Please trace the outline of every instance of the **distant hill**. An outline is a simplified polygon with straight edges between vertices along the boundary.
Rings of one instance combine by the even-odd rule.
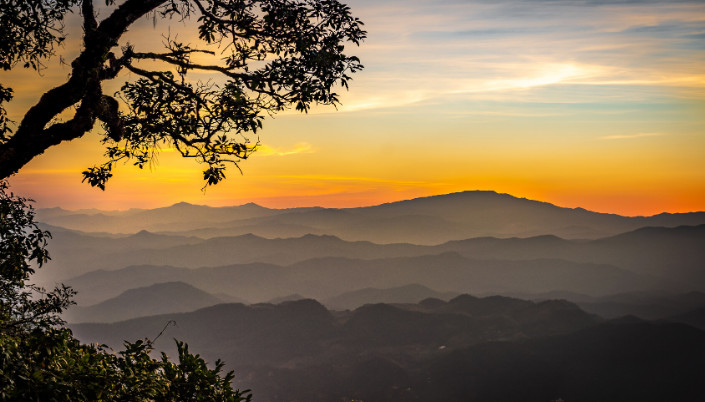
[[[636,274],[610,265],[572,262],[563,260],[532,260],[524,261],[474,260],[463,257],[456,253],[446,253],[437,255],[366,260],[331,257],[311,259],[287,266],[260,263],[238,264],[219,267],[193,269],[164,266],[136,266],[114,271],[97,271],[64,281],[78,291],[77,300],[80,305],[92,304],[131,288],[161,282],[166,278],[188,283],[212,294],[223,292],[254,302],[263,302],[277,297],[296,293],[323,300],[351,291],[373,287],[393,288],[415,283],[443,292],[471,293],[508,292],[540,293],[558,289],[599,296],[638,290],[669,290],[679,287],[669,281]]]
[[[165,335],[156,341],[155,346],[158,350],[165,350],[171,356],[175,355],[174,338],[187,342],[193,351],[198,351],[209,363],[221,358],[234,364],[280,362],[299,357],[319,354],[322,349],[321,341],[336,336],[338,332],[333,316],[321,305],[312,299],[278,304],[262,304],[247,306],[240,304],[221,304],[186,313],[151,316],[110,324],[69,324],[75,336],[86,343],[104,343],[118,349],[126,339],[135,340],[147,337],[154,338],[170,320],[176,321],[176,326],[167,328]]]
[[[368,288],[344,293],[334,297],[323,300],[322,302],[328,309],[335,310],[344,310],[348,309],[352,310],[367,304],[388,303],[417,303],[422,300],[429,298],[435,298],[447,301],[459,295],[457,292],[437,292],[425,286],[417,284],[411,284],[399,287],[384,289],[372,288]]]
[[[699,308],[705,308],[705,294],[701,292],[691,292],[683,294],[675,294],[660,292],[631,292],[633,293],[620,294],[597,298],[592,301],[576,303],[585,311],[607,318],[615,318],[628,315],[632,315],[649,320],[663,319],[667,317],[684,313]]]
[[[244,304],[249,306],[250,302],[244,299],[228,294],[223,292],[219,292],[219,293],[212,294],[219,299],[224,303],[239,303]]]
[[[691,284],[696,290],[705,290],[705,271],[702,267],[705,260],[705,225],[683,226],[673,228],[647,227],[615,236],[591,241],[582,242],[565,240],[555,236],[541,236],[523,239],[519,238],[502,239],[494,238],[477,238],[445,243],[434,248],[438,251],[453,251],[470,258],[487,259],[510,259],[557,258],[575,261],[610,264],[638,273],[658,276]]]
[[[52,236],[68,233],[80,236],[96,237],[100,238],[101,237],[116,239],[130,236],[127,234],[119,234],[107,232],[84,232],[79,230],[69,229],[40,222],[38,225],[40,229],[51,232]]]
[[[54,210],[38,210],[38,220],[49,224],[87,232],[135,233],[141,230],[156,232],[183,232],[200,237],[211,237],[252,233],[268,237],[296,236],[309,233],[334,235],[346,240],[365,240],[380,243],[408,243],[432,245],[454,240],[485,236],[502,237],[527,237],[550,234],[566,238],[601,238],[647,226],[670,227],[705,224],[705,212],[674,214],[661,214],[649,217],[630,217],[592,212],[579,208],[573,209],[488,191],[467,191],[456,193],[415,199],[361,208],[339,209],[314,208],[270,209],[253,204],[216,208],[180,203],[167,207],[121,214],[84,212],[72,214]]]
[[[606,233],[616,234],[647,226],[675,227],[676,226],[705,224],[705,212],[678,214],[661,214],[650,217],[625,217],[613,214],[598,213],[579,208],[562,208],[549,203],[514,197],[507,194],[501,194],[491,191],[467,191],[456,193],[420,198],[368,207],[347,209],[373,219],[418,215],[431,216],[472,227],[475,233],[464,237],[487,236],[509,237],[514,236],[525,237],[549,234],[570,238],[575,236],[567,235],[572,231],[595,231],[602,232],[589,238],[604,237]]]
[[[560,400],[583,402],[615,402],[628,401],[653,402],[702,399],[705,395],[701,381],[705,372],[701,363],[705,357],[705,333],[683,325],[657,325],[645,323],[619,325],[607,324],[591,327],[569,334],[551,338],[531,340],[524,342],[500,342],[479,344],[445,354],[420,364],[425,381],[416,390],[419,400],[455,401],[506,401],[511,402]],[[301,381],[298,386],[307,384]]]
[[[165,230],[188,230],[202,227],[211,223],[239,219],[243,219],[280,213],[280,210],[271,210],[252,203],[239,206],[217,208],[192,204],[181,202],[168,207],[145,210],[137,210],[130,213],[107,213],[91,211],[77,211],[73,215],[54,209],[39,209],[37,213],[37,220],[49,224],[87,232],[135,233],[142,230],[156,231]]]
[[[669,317],[664,320],[668,321],[677,322],[687,324],[705,331],[705,306],[697,309],[680,314]]]
[[[647,320],[667,319],[672,316],[691,311],[705,306],[705,293],[699,292],[677,293],[658,291],[641,291],[615,294],[601,297],[597,297],[565,291],[554,291],[540,294],[532,294],[511,292],[502,294],[527,300],[539,301],[555,299],[564,299],[575,303],[584,311],[595,314],[607,319],[612,319],[627,316],[632,316]]]
[[[128,290],[115,297],[94,305],[85,307],[76,306],[68,309],[63,315],[64,319],[70,323],[91,322],[116,322],[139,317],[170,313],[176,313],[193,311],[205,307],[222,303],[224,301],[219,298],[183,282],[166,282]]]
[[[166,231],[160,232],[161,234],[172,235],[194,236],[202,238],[225,237],[231,237],[252,234],[260,237],[272,239],[277,238],[282,238],[301,237],[308,234],[321,235],[325,234],[324,230],[300,224],[289,224],[274,221],[276,222],[269,222],[250,224],[244,224],[232,227],[195,229],[186,231],[178,231],[172,232]]]
[[[599,320],[581,310],[574,304],[564,301],[549,301],[537,303],[498,296],[478,298],[465,294],[452,299],[446,303],[394,306],[386,304],[371,304],[358,308],[344,324],[344,331],[356,342],[372,345],[395,345],[419,343],[450,347],[457,347],[464,343],[472,344],[471,338],[486,340],[505,340],[517,337],[540,337],[571,332],[597,324]]]
[[[112,347],[121,345],[124,339],[138,339],[153,333],[157,334],[169,320],[175,320],[178,326],[168,329],[168,336],[157,341],[156,347],[173,350],[171,338],[175,337],[186,342],[209,360],[213,356],[219,356],[237,365],[259,364],[269,362],[276,364],[286,363],[289,359],[307,356],[314,358],[321,353],[327,353],[325,345],[334,342],[345,348],[354,349],[363,345],[374,346],[391,345],[395,347],[420,343],[437,348],[442,345],[462,346],[467,343],[517,336],[544,336],[565,333],[595,325],[599,321],[568,302],[551,302],[541,303],[498,297],[489,300],[473,298],[467,295],[459,297],[436,309],[406,309],[385,304],[367,305],[354,311],[341,322],[319,303],[310,299],[283,302],[278,304],[257,304],[250,306],[238,304],[222,304],[187,313],[143,317],[112,324],[70,324],[75,336],[85,342],[105,343]],[[461,306],[468,303],[469,298],[484,306],[472,313]],[[263,350],[274,345],[276,350]]]
[[[260,262],[281,265],[287,265],[319,257],[341,257],[355,259],[372,259],[422,256],[453,252],[472,259],[501,260],[560,259],[579,262],[611,265],[641,274],[660,277],[683,284],[688,290],[705,290],[705,272],[702,268],[705,257],[705,225],[691,227],[661,228],[645,228],[607,238],[589,241],[572,241],[549,235],[527,238],[475,238],[445,243],[437,246],[422,246],[410,244],[377,244],[364,241],[350,242],[331,236],[307,235],[299,238],[267,239],[252,235],[213,238],[205,240],[194,237],[160,235],[144,232],[118,239],[95,238],[71,232],[57,233],[55,242],[49,245],[53,260],[48,269],[40,270],[37,277],[60,281],[100,268],[109,270],[134,265],[169,265],[193,268]]]
[[[224,359],[227,370],[235,370],[234,386],[243,389],[257,389],[262,400],[280,402],[295,400],[317,402],[336,400],[451,401],[479,402],[492,400],[512,402],[563,400],[583,402],[702,400],[705,395],[702,379],[705,374],[705,332],[683,324],[655,324],[637,321],[603,323],[565,301],[531,302],[500,297],[480,298],[463,295],[449,302],[396,306],[381,304],[367,305],[352,312],[334,315],[314,300],[245,306],[240,304],[223,304],[183,314],[145,317],[113,324],[72,324],[71,329],[83,341],[118,347],[124,339],[134,340],[158,334],[170,318],[176,321],[155,344],[157,349],[174,356],[173,337],[184,341],[207,360]]]
[[[50,270],[41,270],[39,276],[44,275],[55,280],[62,280],[98,269],[111,270],[133,265],[169,265],[193,268],[259,262],[285,265],[313,258],[331,256],[370,259],[411,255],[420,255],[432,251],[427,248],[408,244],[390,245],[380,245],[369,242],[347,242],[332,236],[306,235],[298,238],[280,239],[266,239],[249,234],[235,237],[221,237],[204,240],[193,237],[162,235],[144,232],[118,239],[95,238],[66,232],[58,233],[55,240],[49,247],[53,259]],[[167,247],[170,241],[172,247]]]
[[[265,302],[265,303],[272,304],[280,304],[284,302],[288,302],[302,300],[307,299],[307,298],[299,294],[292,294],[287,296],[277,297],[272,299]]]
[[[100,210],[95,208],[74,210],[68,210],[58,207],[52,208],[42,208],[36,210],[39,220],[45,222],[60,217],[75,215],[94,215],[101,214],[107,216],[127,216],[146,211],[143,209],[132,208],[124,211],[116,210],[109,211],[107,210]]]

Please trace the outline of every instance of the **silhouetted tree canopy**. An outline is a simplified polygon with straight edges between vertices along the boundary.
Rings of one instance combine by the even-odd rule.
[[[49,292],[28,282],[36,267],[40,267],[50,259],[45,247],[49,233],[40,229],[34,221],[34,212],[25,199],[9,194],[6,182],[0,180],[0,401],[151,401],[156,402],[207,401],[238,402],[252,399],[249,391],[232,390],[233,372],[222,373],[224,364],[218,360],[212,370],[201,357],[190,353],[186,344],[177,341],[178,358],[173,361],[163,354],[159,359],[151,358],[153,341],[141,340],[134,343],[125,342],[125,350],[116,353],[104,346],[81,344],[64,325],[60,313],[72,304],[71,298],[76,292],[62,285]]]
[[[313,104],[339,105],[334,85],[348,86],[349,75],[363,68],[356,57],[343,54],[345,42],[357,44],[366,37],[359,20],[352,17],[348,7],[334,0],[104,0],[111,13],[98,22],[92,0],[0,0],[0,65],[5,71],[18,67],[40,70],[66,38],[64,22],[67,13],[80,11],[83,22],[83,41],[80,55],[70,63],[71,72],[67,82],[46,92],[18,123],[10,121],[4,105],[13,99],[13,89],[0,84],[0,401],[77,401],[250,401],[250,393],[231,389],[232,372],[222,374],[223,362],[217,361],[211,370],[200,356],[191,354],[186,345],[177,341],[178,361],[151,358],[152,341],[125,342],[125,351],[115,352],[102,346],[81,344],[65,326],[59,314],[72,304],[73,290],[62,285],[49,292],[28,282],[35,269],[50,260],[45,248],[49,233],[37,227],[29,201],[9,193],[6,179],[50,147],[82,136],[102,122],[107,161],[84,171],[84,181],[103,190],[115,163],[125,160],[143,168],[164,145],[207,165],[203,176],[209,186],[225,179],[226,162],[236,165],[257,147],[247,138],[261,128],[263,117],[292,107],[305,113]],[[159,53],[145,52],[120,40],[133,23],[146,15],[156,19],[198,20],[198,47],[165,36],[165,49]],[[138,78],[125,83],[114,96],[103,93],[102,83],[117,78],[124,69]],[[226,78],[221,85],[188,80],[190,71],[215,72]],[[73,107],[76,113],[65,122],[58,115]]]
[[[14,130],[2,105],[13,98],[13,89],[0,85],[0,179],[9,177],[32,159],[52,146],[83,136],[100,121],[104,129],[107,161],[84,171],[84,181],[103,189],[117,161],[130,161],[141,168],[150,161],[161,147],[174,148],[184,156],[205,164],[204,178],[209,186],[225,178],[226,163],[235,164],[249,156],[258,143],[249,139],[262,125],[263,117],[292,107],[305,113],[313,104],[338,105],[339,99],[333,88],[337,83],[346,88],[351,74],[363,68],[358,58],[344,54],[344,45],[348,42],[358,45],[365,37],[361,22],[352,16],[348,7],[335,0],[146,0],[104,1],[112,12],[101,21],[97,21],[93,2],[77,0],[0,0],[0,64],[5,71],[19,66],[41,70],[44,61],[55,54],[55,47],[65,41],[64,17],[79,7],[83,20],[83,44],[81,54],[70,63],[71,72],[67,82],[46,92],[35,106],[29,109]],[[197,19],[199,44],[180,43],[175,37],[165,36],[161,53],[141,52],[137,45],[122,43],[122,36],[134,22],[146,16],[156,19],[178,20]],[[102,83],[119,77],[123,69],[131,72],[137,79],[124,84],[115,96],[103,93]],[[191,71],[218,73],[225,78],[224,84],[188,80]],[[71,120],[59,122],[57,116],[72,106],[77,109]]]

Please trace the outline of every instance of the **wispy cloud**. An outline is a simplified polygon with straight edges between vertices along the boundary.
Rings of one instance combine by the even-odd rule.
[[[284,150],[278,147],[274,148],[267,145],[259,145],[256,150],[256,155],[265,156],[283,156],[304,153],[312,153],[316,150],[309,144],[304,142],[296,144],[293,149]]]
[[[619,139],[631,139],[636,138],[647,137],[662,136],[666,134],[662,133],[639,133],[637,134],[618,135],[606,136],[600,137],[600,139],[610,140]]]
[[[629,1],[565,1],[556,6],[536,1],[410,1],[390,0],[381,5],[367,0],[353,0],[351,5],[360,15],[370,33],[370,38],[358,52],[367,69],[353,82],[354,91],[344,93],[342,111],[354,111],[401,107],[433,101],[452,95],[470,96],[474,99],[495,99],[498,95],[508,99],[518,99],[532,92],[534,101],[570,103],[576,100],[594,102],[607,97],[640,101],[664,95],[685,98],[705,98],[705,78],[702,73],[702,46],[700,36],[705,28],[705,3],[693,1],[675,1],[667,3],[649,0]],[[571,85],[572,94],[562,93],[560,99],[546,89]],[[612,87],[607,91],[600,87]]]
[[[415,186],[438,186],[447,185],[447,183],[440,183],[421,181],[397,180],[372,177],[359,177],[343,176],[321,175],[282,175],[277,177],[279,178],[308,180],[312,181],[333,182],[359,182],[372,183],[393,184]]]

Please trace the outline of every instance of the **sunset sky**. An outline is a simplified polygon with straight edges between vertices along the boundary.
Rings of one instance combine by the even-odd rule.
[[[202,166],[166,150],[151,171],[120,164],[104,193],[81,182],[81,170],[104,161],[98,133],[55,147],[31,162],[11,180],[13,192],[36,199],[38,207],[122,209],[166,206],[180,201],[217,206],[254,202],[269,207],[319,206],[352,207],[466,190],[491,190],[565,206],[626,215],[705,211],[705,1],[594,0],[572,1],[349,0],[353,13],[365,22],[368,38],[359,49],[350,44],[345,51],[359,56],[366,69],[355,75],[348,92],[341,89],[342,108],[318,107],[306,115],[291,111],[266,120],[259,138],[263,147],[242,165],[243,175],[230,168],[227,181],[202,193]],[[0,82],[15,89],[16,98],[7,108],[17,122],[44,91],[65,81],[70,70],[56,57],[41,76],[27,69],[0,73]],[[169,26],[168,21],[143,20],[125,36],[139,50],[154,50]],[[68,62],[76,56],[80,42],[79,18],[69,18],[71,36],[61,53]],[[171,29],[182,41],[198,43],[193,25],[173,23]],[[132,76],[125,72],[105,89],[111,93]]]

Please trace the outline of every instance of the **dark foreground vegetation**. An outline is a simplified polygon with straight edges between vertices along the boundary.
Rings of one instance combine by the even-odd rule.
[[[116,352],[103,346],[83,344],[66,328],[60,314],[72,304],[73,290],[63,285],[49,291],[30,283],[30,276],[50,259],[45,247],[50,234],[39,229],[34,220],[34,212],[27,204],[27,200],[10,194],[6,182],[0,182],[0,401],[170,401],[203,400],[229,402],[250,401],[249,391],[241,392],[232,388],[233,372],[222,373],[223,365],[219,360],[209,366],[204,359],[189,352],[188,345],[176,341],[176,351],[170,360],[165,354],[158,358],[152,358],[153,342],[141,339],[134,343],[121,342]]]
[[[113,324],[76,324],[71,326],[80,339],[112,345],[155,331],[171,318],[178,324],[167,329],[167,336],[186,340],[207,359],[222,356],[236,373],[234,382],[238,387],[256,389],[258,401],[551,401],[560,398],[566,401],[657,401],[702,400],[705,396],[705,332],[685,324],[645,322],[634,317],[608,321],[584,312],[574,304],[561,300],[533,302],[499,296],[482,298],[462,295],[447,302],[430,298],[416,304],[382,304],[366,305],[353,311],[335,312],[310,299],[275,304],[222,304],[188,313],[138,318]],[[156,346],[170,353],[171,344],[160,339]]]

